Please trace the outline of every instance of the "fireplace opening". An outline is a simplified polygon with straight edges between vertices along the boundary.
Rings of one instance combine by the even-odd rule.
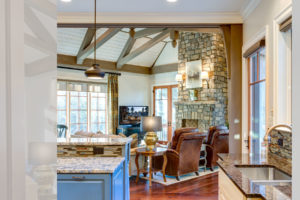
[[[182,127],[185,127],[198,128],[198,119],[182,119]]]

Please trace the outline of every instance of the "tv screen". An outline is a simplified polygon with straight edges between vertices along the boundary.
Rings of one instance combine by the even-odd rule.
[[[143,116],[148,116],[149,113],[148,106],[120,106],[119,109],[119,121],[120,125],[136,125],[140,124],[142,115]]]

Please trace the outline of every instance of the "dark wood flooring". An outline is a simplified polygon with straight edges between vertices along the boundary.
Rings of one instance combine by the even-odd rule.
[[[135,181],[135,177],[130,178],[130,200],[168,200],[166,199],[174,200],[218,200],[218,172],[211,174],[203,176],[190,180],[167,186],[153,182],[151,188],[149,188],[148,181],[141,178],[137,184]]]

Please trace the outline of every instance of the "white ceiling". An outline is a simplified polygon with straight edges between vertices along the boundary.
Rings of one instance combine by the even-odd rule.
[[[181,13],[196,12],[239,12],[247,0],[179,0],[175,3],[170,3],[165,0],[97,0],[97,11],[100,12],[177,12]],[[58,0],[58,12],[93,12],[94,0],[73,0],[70,2],[63,2],[60,0]]]
[[[173,48],[170,42],[170,38],[169,37],[162,41],[147,50],[127,63],[133,65],[149,67],[162,65],[169,64],[178,63],[178,55],[177,48]],[[58,28],[57,39],[57,53],[67,55],[76,56],[81,45],[83,39],[87,30],[86,28]],[[114,36],[109,40],[97,49],[96,55],[98,60],[102,60],[114,62],[118,62],[117,61],[129,37],[128,28],[124,28],[120,31]],[[141,46],[154,37],[154,34],[149,36],[137,39],[131,51],[131,52]],[[101,36],[107,29],[106,28],[102,28],[97,30],[97,38]],[[89,58],[93,58],[93,53],[87,57]],[[137,32],[142,29],[136,29]]]

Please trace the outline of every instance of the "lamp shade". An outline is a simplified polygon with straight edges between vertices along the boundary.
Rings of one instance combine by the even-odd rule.
[[[162,118],[159,116],[151,116],[149,117],[142,117],[141,120],[141,131],[146,132],[157,132],[162,130]]]
[[[204,80],[208,80],[209,79],[209,75],[207,71],[202,71],[201,74],[201,78]]]

